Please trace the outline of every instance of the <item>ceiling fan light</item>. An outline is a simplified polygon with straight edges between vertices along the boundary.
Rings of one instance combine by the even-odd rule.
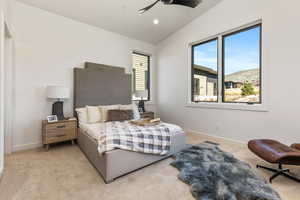
[[[158,19],[154,19],[153,22],[153,24],[158,25],[159,24],[159,20]]]

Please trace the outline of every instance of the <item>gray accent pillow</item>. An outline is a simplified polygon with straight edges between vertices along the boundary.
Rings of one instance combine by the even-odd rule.
[[[121,121],[132,120],[133,118],[133,110],[108,110],[107,117],[107,121]]]

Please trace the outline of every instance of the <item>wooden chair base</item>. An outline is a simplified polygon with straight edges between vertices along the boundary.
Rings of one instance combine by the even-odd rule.
[[[274,175],[271,176],[269,180],[270,183],[272,183],[273,179],[274,179],[280,175],[284,176],[290,179],[300,183],[300,179],[297,178],[288,174],[290,171],[289,169],[284,169],[282,168],[282,164],[279,164],[278,169],[275,169],[259,165],[257,165],[257,168],[260,168],[268,170],[274,172]]]

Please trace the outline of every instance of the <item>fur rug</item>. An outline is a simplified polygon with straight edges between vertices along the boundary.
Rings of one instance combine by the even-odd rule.
[[[203,143],[196,146],[193,146],[180,152],[176,156],[176,160],[170,164],[180,170],[179,179],[186,183],[191,185],[191,191],[194,197],[198,200],[280,200],[278,193],[272,189],[270,185],[262,178],[254,173],[254,172],[248,164],[237,159],[232,155],[221,150],[215,145]]]

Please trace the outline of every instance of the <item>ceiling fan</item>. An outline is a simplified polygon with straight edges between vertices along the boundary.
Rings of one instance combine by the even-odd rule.
[[[167,5],[180,5],[189,7],[194,8],[198,6],[202,1],[203,0],[157,0],[157,1],[150,5],[146,7],[139,10],[138,12],[141,14],[149,10],[158,3],[161,2]]]

